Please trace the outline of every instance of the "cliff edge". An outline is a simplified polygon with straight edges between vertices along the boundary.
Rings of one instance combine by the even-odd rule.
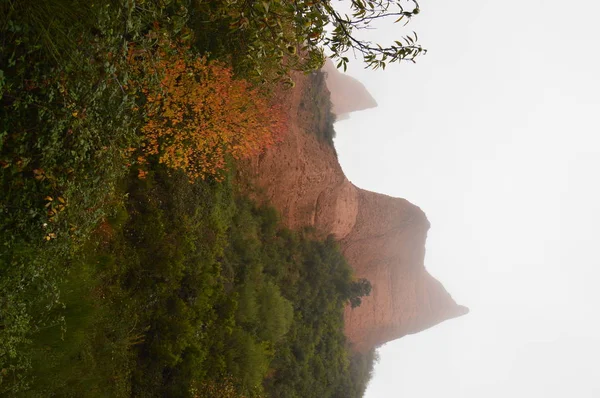
[[[354,309],[348,307],[345,312],[345,334],[356,350],[364,352],[405,335],[415,333],[468,312],[467,308],[456,304],[444,287],[427,272],[424,266],[425,244],[429,223],[421,209],[405,200],[363,190],[354,186],[344,175],[332,145],[320,139],[312,129],[326,129],[331,126],[315,125],[314,109],[302,105],[307,87],[315,81],[310,76],[296,75],[296,88],[279,93],[278,103],[285,104],[289,119],[289,130],[281,143],[252,161],[252,165],[248,168],[254,181],[264,192],[265,199],[279,210],[284,224],[293,229],[312,225],[321,235],[333,234],[339,242],[341,250],[357,277],[368,279],[372,285],[371,295],[363,299],[362,305]],[[330,95],[323,84],[323,95]]]

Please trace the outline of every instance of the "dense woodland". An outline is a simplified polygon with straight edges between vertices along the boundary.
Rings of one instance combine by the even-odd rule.
[[[291,231],[281,226],[274,209],[254,203],[241,191],[234,178],[237,161],[255,155],[278,142],[286,122],[281,110],[268,100],[271,90],[293,85],[288,72],[318,67],[320,60],[315,50],[299,48],[304,36],[324,28],[317,14],[309,28],[295,24],[294,16],[315,12],[308,3],[299,11],[283,0],[251,5],[255,18],[248,20],[247,2],[108,0],[67,0],[47,1],[9,0],[0,3],[0,396],[275,397],[362,397],[376,354],[355,354],[343,335],[343,307],[357,304],[371,289],[367,281],[356,280],[332,239],[318,240],[311,230]],[[328,99],[311,99],[310,94],[303,103],[327,120],[328,130],[315,133],[331,143],[333,131]],[[268,20],[286,11],[292,19]]]
[[[44,314],[51,323],[39,326],[28,344],[15,347],[21,360],[28,355],[30,378],[24,378],[31,396],[227,396],[226,391],[247,396],[300,397],[342,397],[361,396],[371,366],[368,358],[350,352],[342,332],[342,309],[347,302],[365,293],[359,281],[354,281],[349,268],[332,240],[320,241],[311,238],[310,231],[294,232],[278,227],[276,211],[268,207],[259,207],[235,192],[230,180],[192,184],[182,172],[170,173],[159,167],[142,180],[134,173],[122,183],[128,197],[124,204],[115,207],[78,253],[62,265],[69,267],[57,285],[59,305]],[[10,388],[11,380],[7,376],[2,383]]]

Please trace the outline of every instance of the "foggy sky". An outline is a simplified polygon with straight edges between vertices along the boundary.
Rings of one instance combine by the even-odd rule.
[[[363,82],[379,104],[379,108],[352,114],[350,119],[336,123],[336,147],[343,168],[349,179],[361,188],[408,199],[425,210],[432,226],[428,236],[426,265],[431,274],[441,281],[458,303],[470,307],[468,315],[385,345],[366,397],[447,398],[600,397],[600,324],[597,313],[600,300],[600,190],[598,182],[600,167],[600,56],[596,48],[600,33],[600,4],[593,2],[567,3],[555,1],[499,2],[484,0],[476,2],[431,2],[421,5],[422,12],[405,29],[418,31],[421,44],[430,51],[414,65],[407,63],[380,71],[364,70],[358,61],[349,64],[348,73]],[[366,32],[381,42],[397,37],[398,26]]]

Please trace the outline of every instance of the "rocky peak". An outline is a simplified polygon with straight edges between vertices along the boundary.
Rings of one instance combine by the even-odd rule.
[[[348,307],[345,312],[345,322],[346,334],[357,350],[364,351],[409,334],[421,331],[445,320],[459,316],[469,312],[465,307],[457,305],[441,284],[426,271],[424,264],[426,238],[430,225],[424,213],[418,207],[403,199],[391,197],[359,189],[358,212],[353,230],[340,241],[342,251],[348,262],[353,267],[356,276],[369,279],[373,287],[371,295],[365,299],[360,307],[353,309]]]
[[[370,93],[361,82],[350,76],[343,73],[335,67],[333,61],[327,59],[322,71],[326,73],[326,81],[327,87],[331,94],[331,101],[333,105],[332,112],[337,116],[338,120],[348,118],[350,113],[376,107],[377,103]]]
[[[425,245],[429,223],[423,211],[406,200],[363,190],[354,186],[345,176],[339,164],[333,146],[316,138],[320,135],[307,130],[315,127],[313,111],[302,106],[305,87],[311,81],[309,76],[297,75],[295,89],[281,93],[280,103],[286,105],[289,118],[289,129],[282,143],[254,160],[249,170],[258,186],[262,188],[266,199],[280,211],[283,221],[289,228],[313,227],[324,236],[332,233],[340,243],[340,248],[357,277],[370,279],[372,286],[371,295],[363,299],[362,305],[356,309],[347,308],[345,312],[345,333],[356,350],[365,351],[400,337],[423,330],[443,321],[467,313],[468,309],[455,303],[444,287],[427,272],[424,265]],[[333,92],[332,99],[339,98],[339,93]],[[352,109],[337,106],[338,111]]]

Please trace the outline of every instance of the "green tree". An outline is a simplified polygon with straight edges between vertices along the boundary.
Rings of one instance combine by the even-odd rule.
[[[418,36],[414,31],[409,35],[405,35],[385,46],[365,40],[360,39],[355,33],[360,30],[368,29],[372,23],[378,20],[393,20],[395,24],[403,21],[406,26],[412,17],[420,13],[419,3],[415,0],[351,0],[351,15],[343,14],[334,9],[329,1],[322,3],[325,11],[334,27],[333,33],[322,35],[316,44],[323,44],[332,54],[332,58],[338,60],[337,66],[346,68],[348,58],[342,55],[350,51],[362,57],[367,67],[375,69],[384,68],[388,62],[414,61],[417,56],[427,51],[417,44]]]
[[[210,23],[220,32],[228,30],[229,40],[212,45],[224,47],[226,52],[233,53],[236,62],[245,70],[264,78],[271,73],[268,69],[277,64],[275,73],[281,77],[285,76],[289,70],[314,70],[323,65],[326,54],[337,61],[337,66],[345,68],[349,60],[345,55],[349,50],[361,57],[368,68],[384,68],[389,62],[414,61],[417,56],[426,52],[417,42],[417,33],[402,36],[388,44],[382,45],[360,38],[358,31],[370,28],[372,23],[383,20],[395,23],[407,23],[421,11],[416,0],[350,0],[350,14],[344,13],[337,9],[331,0],[272,0],[256,1],[228,0],[217,4],[208,0],[197,0],[195,12],[196,30],[203,29]],[[232,47],[236,47],[237,51],[232,51]]]
[[[260,305],[259,310],[259,319],[261,323],[261,327],[258,333],[262,340],[276,342],[282,338],[288,331],[291,325],[293,318],[293,308],[291,303],[287,299],[283,298],[277,285],[270,283],[266,283],[263,287],[258,296],[258,300]]]
[[[367,279],[362,278],[352,282],[349,287],[349,296],[348,300],[352,308],[355,308],[361,305],[362,301],[362,297],[369,296],[371,291],[372,287],[370,283]]]

